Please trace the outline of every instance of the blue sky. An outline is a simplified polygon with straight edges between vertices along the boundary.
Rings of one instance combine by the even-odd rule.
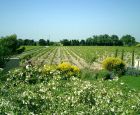
[[[48,39],[55,41],[66,38],[69,39],[84,39],[93,35],[104,34],[110,34],[108,35],[116,34],[120,36],[127,34],[131,34],[133,36],[140,42],[140,0],[0,0],[0,36],[3,36],[13,34],[17,34],[18,38],[25,38],[37,40],[42,38],[44,39]]]

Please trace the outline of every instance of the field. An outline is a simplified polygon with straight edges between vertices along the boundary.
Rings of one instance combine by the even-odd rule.
[[[46,64],[49,65],[57,65],[63,62],[68,62],[78,67],[83,70],[87,69],[93,71],[98,71],[102,69],[102,62],[105,58],[110,57],[115,57],[115,55],[120,58],[122,58],[122,51],[123,53],[123,61],[126,63],[127,67],[131,67],[132,65],[132,53],[134,50],[134,67],[138,69],[140,68],[139,66],[140,52],[139,53],[140,48],[138,47],[129,47],[111,46],[56,46],[45,47],[31,46],[26,46],[26,51],[23,53],[17,56],[17,57],[21,59],[21,65],[24,64],[26,59],[32,60],[31,61],[33,65],[42,66]],[[128,86],[129,84],[131,88],[132,87],[134,86],[134,88],[140,87],[139,83],[135,83],[139,85],[137,86],[138,85],[135,86],[133,82],[131,85],[131,82],[140,81],[138,80],[126,80],[128,79],[132,79],[128,77],[124,77],[122,80],[125,82],[128,82]],[[116,54],[116,50],[117,50],[117,54]]]
[[[70,63],[75,65],[82,69],[83,68],[97,69],[101,69],[102,68],[101,65],[102,61],[107,57],[115,57],[115,55],[120,58],[122,58],[127,65],[128,66],[132,66],[132,53],[134,50],[134,58],[135,62],[134,66],[136,67],[140,66],[138,64],[138,62],[140,58],[140,51],[139,53],[140,48],[134,47],[129,47],[103,46],[80,46],[58,47],[54,47],[50,46],[52,47],[37,47],[32,49],[28,51],[28,50],[22,54],[17,56],[18,57],[23,61],[24,61],[24,59],[30,58],[32,61],[33,65],[38,65],[47,64],[51,65],[54,64],[58,64],[62,62],[63,61],[70,62]],[[122,51],[123,53],[123,57],[122,56]],[[26,49],[30,49],[29,47]],[[116,51],[117,49],[117,53],[116,55]]]
[[[27,114],[31,115],[36,114],[56,114],[69,115],[67,114],[82,115],[89,114],[99,115],[103,114],[108,115],[136,115],[140,114],[140,76],[133,76],[124,75],[117,79],[109,80],[103,80],[104,75],[106,74],[102,69],[102,61],[107,57],[119,57],[123,59],[127,66],[132,66],[133,58],[134,56],[136,70],[135,68],[136,73],[139,68],[138,61],[140,55],[139,48],[135,47],[125,47],[89,46],[61,46],[39,47],[33,47],[31,48],[28,46],[26,51],[21,54],[14,56],[21,59],[21,64],[19,68],[10,71],[6,74],[1,75],[0,79],[1,79],[0,87],[1,91],[0,96],[0,114]],[[32,66],[27,66],[26,62],[31,60]],[[133,56],[133,51],[135,52]],[[98,79],[96,78],[98,74]]]
[[[25,51],[30,51],[38,48],[42,48],[44,46],[22,46],[19,48],[25,47]]]

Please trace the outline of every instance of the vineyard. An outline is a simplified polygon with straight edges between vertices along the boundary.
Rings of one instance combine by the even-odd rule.
[[[94,69],[98,69],[98,70],[102,68],[101,64],[104,59],[108,57],[118,57],[124,60],[124,61],[129,67],[133,66],[132,63],[134,63],[134,66],[139,68],[139,64],[140,54],[139,50],[140,48],[132,47],[126,47],[100,46],[101,47],[93,46],[78,46],[60,47],[56,47],[50,46],[52,47],[44,47],[34,48],[30,50],[28,50],[22,54],[18,55],[17,57],[21,59],[24,64],[25,59],[29,59],[31,60],[33,65],[37,65],[40,66],[45,64],[52,65],[56,65],[62,62],[69,62],[72,64],[77,66],[81,69],[85,68]],[[134,55],[133,53],[134,51]]]
[[[43,48],[32,49],[34,50],[24,52],[24,53],[17,56],[19,58],[20,58],[23,63],[26,59],[30,59],[31,60],[33,65],[37,65],[40,66],[45,64],[52,65],[56,65],[62,62],[68,62],[79,67],[79,68],[83,68],[87,66],[88,66],[87,62],[83,59],[80,57],[75,53],[71,51],[66,47],[41,47]]]

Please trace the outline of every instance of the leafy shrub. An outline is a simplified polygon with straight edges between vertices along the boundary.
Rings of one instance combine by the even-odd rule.
[[[136,47],[140,47],[140,44],[137,44]]]
[[[7,48],[1,45],[1,42],[0,44],[0,68],[3,68],[8,60],[9,60],[10,54],[10,50]]]
[[[3,68],[0,68],[0,73],[4,72],[3,71]]]
[[[132,76],[140,76],[140,70],[139,70],[135,68],[130,67],[126,69],[125,74],[125,75]]]
[[[96,78],[97,76],[97,80],[99,78],[103,78],[104,80],[111,79],[111,73],[107,70],[103,70],[105,69],[101,70],[98,72]]]
[[[124,61],[119,58],[109,57],[105,59],[102,63],[103,68],[109,71],[114,71],[115,73],[120,75],[124,73],[125,69],[125,63],[123,62]]]
[[[21,47],[23,48],[17,49],[17,53],[20,54],[25,51],[25,47]]]
[[[57,66],[53,65],[44,65],[43,70],[44,73],[47,74],[52,74],[57,71]]]
[[[23,68],[17,69],[14,70],[9,72],[5,77],[7,77],[7,80],[15,85],[19,84],[17,83],[33,84],[39,83],[43,81],[44,81],[44,82],[48,80],[48,79],[45,74],[44,74],[40,71],[38,67],[30,67],[27,69]]]
[[[0,78],[1,78],[3,71],[2,67],[1,69],[0,67]]]
[[[66,66],[64,67],[64,62],[61,66],[61,63],[59,66],[53,65],[55,66],[44,65],[44,67],[40,67],[34,66],[35,67],[29,66],[27,67],[29,68],[22,68],[16,69],[12,71],[11,71],[5,76],[3,77],[6,79],[12,84],[14,80],[14,85],[16,85],[20,83],[31,84],[37,84],[42,82],[46,83],[50,80],[54,78],[52,77],[59,76],[61,77],[59,78],[65,79],[69,78],[71,76],[78,76],[80,71],[78,67],[71,65],[70,64]],[[66,65],[66,62],[65,64]]]
[[[82,69],[80,76],[81,79],[86,80],[93,80],[91,81],[98,79],[96,78],[97,72],[97,70],[92,70],[86,69]]]

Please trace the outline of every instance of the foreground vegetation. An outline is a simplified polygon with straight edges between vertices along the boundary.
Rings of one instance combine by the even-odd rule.
[[[93,82],[92,81],[81,79],[84,77],[89,77],[85,75],[82,77],[79,69],[75,66],[73,66],[68,63],[63,63],[57,66],[50,66],[46,65],[43,67],[32,67],[28,66],[25,68],[16,69],[3,76],[0,77],[2,81],[0,87],[1,92],[0,95],[0,114],[119,114],[117,115],[124,114],[140,114],[140,93],[136,90],[128,88],[123,82],[115,80],[108,81],[104,81],[100,79]]]

